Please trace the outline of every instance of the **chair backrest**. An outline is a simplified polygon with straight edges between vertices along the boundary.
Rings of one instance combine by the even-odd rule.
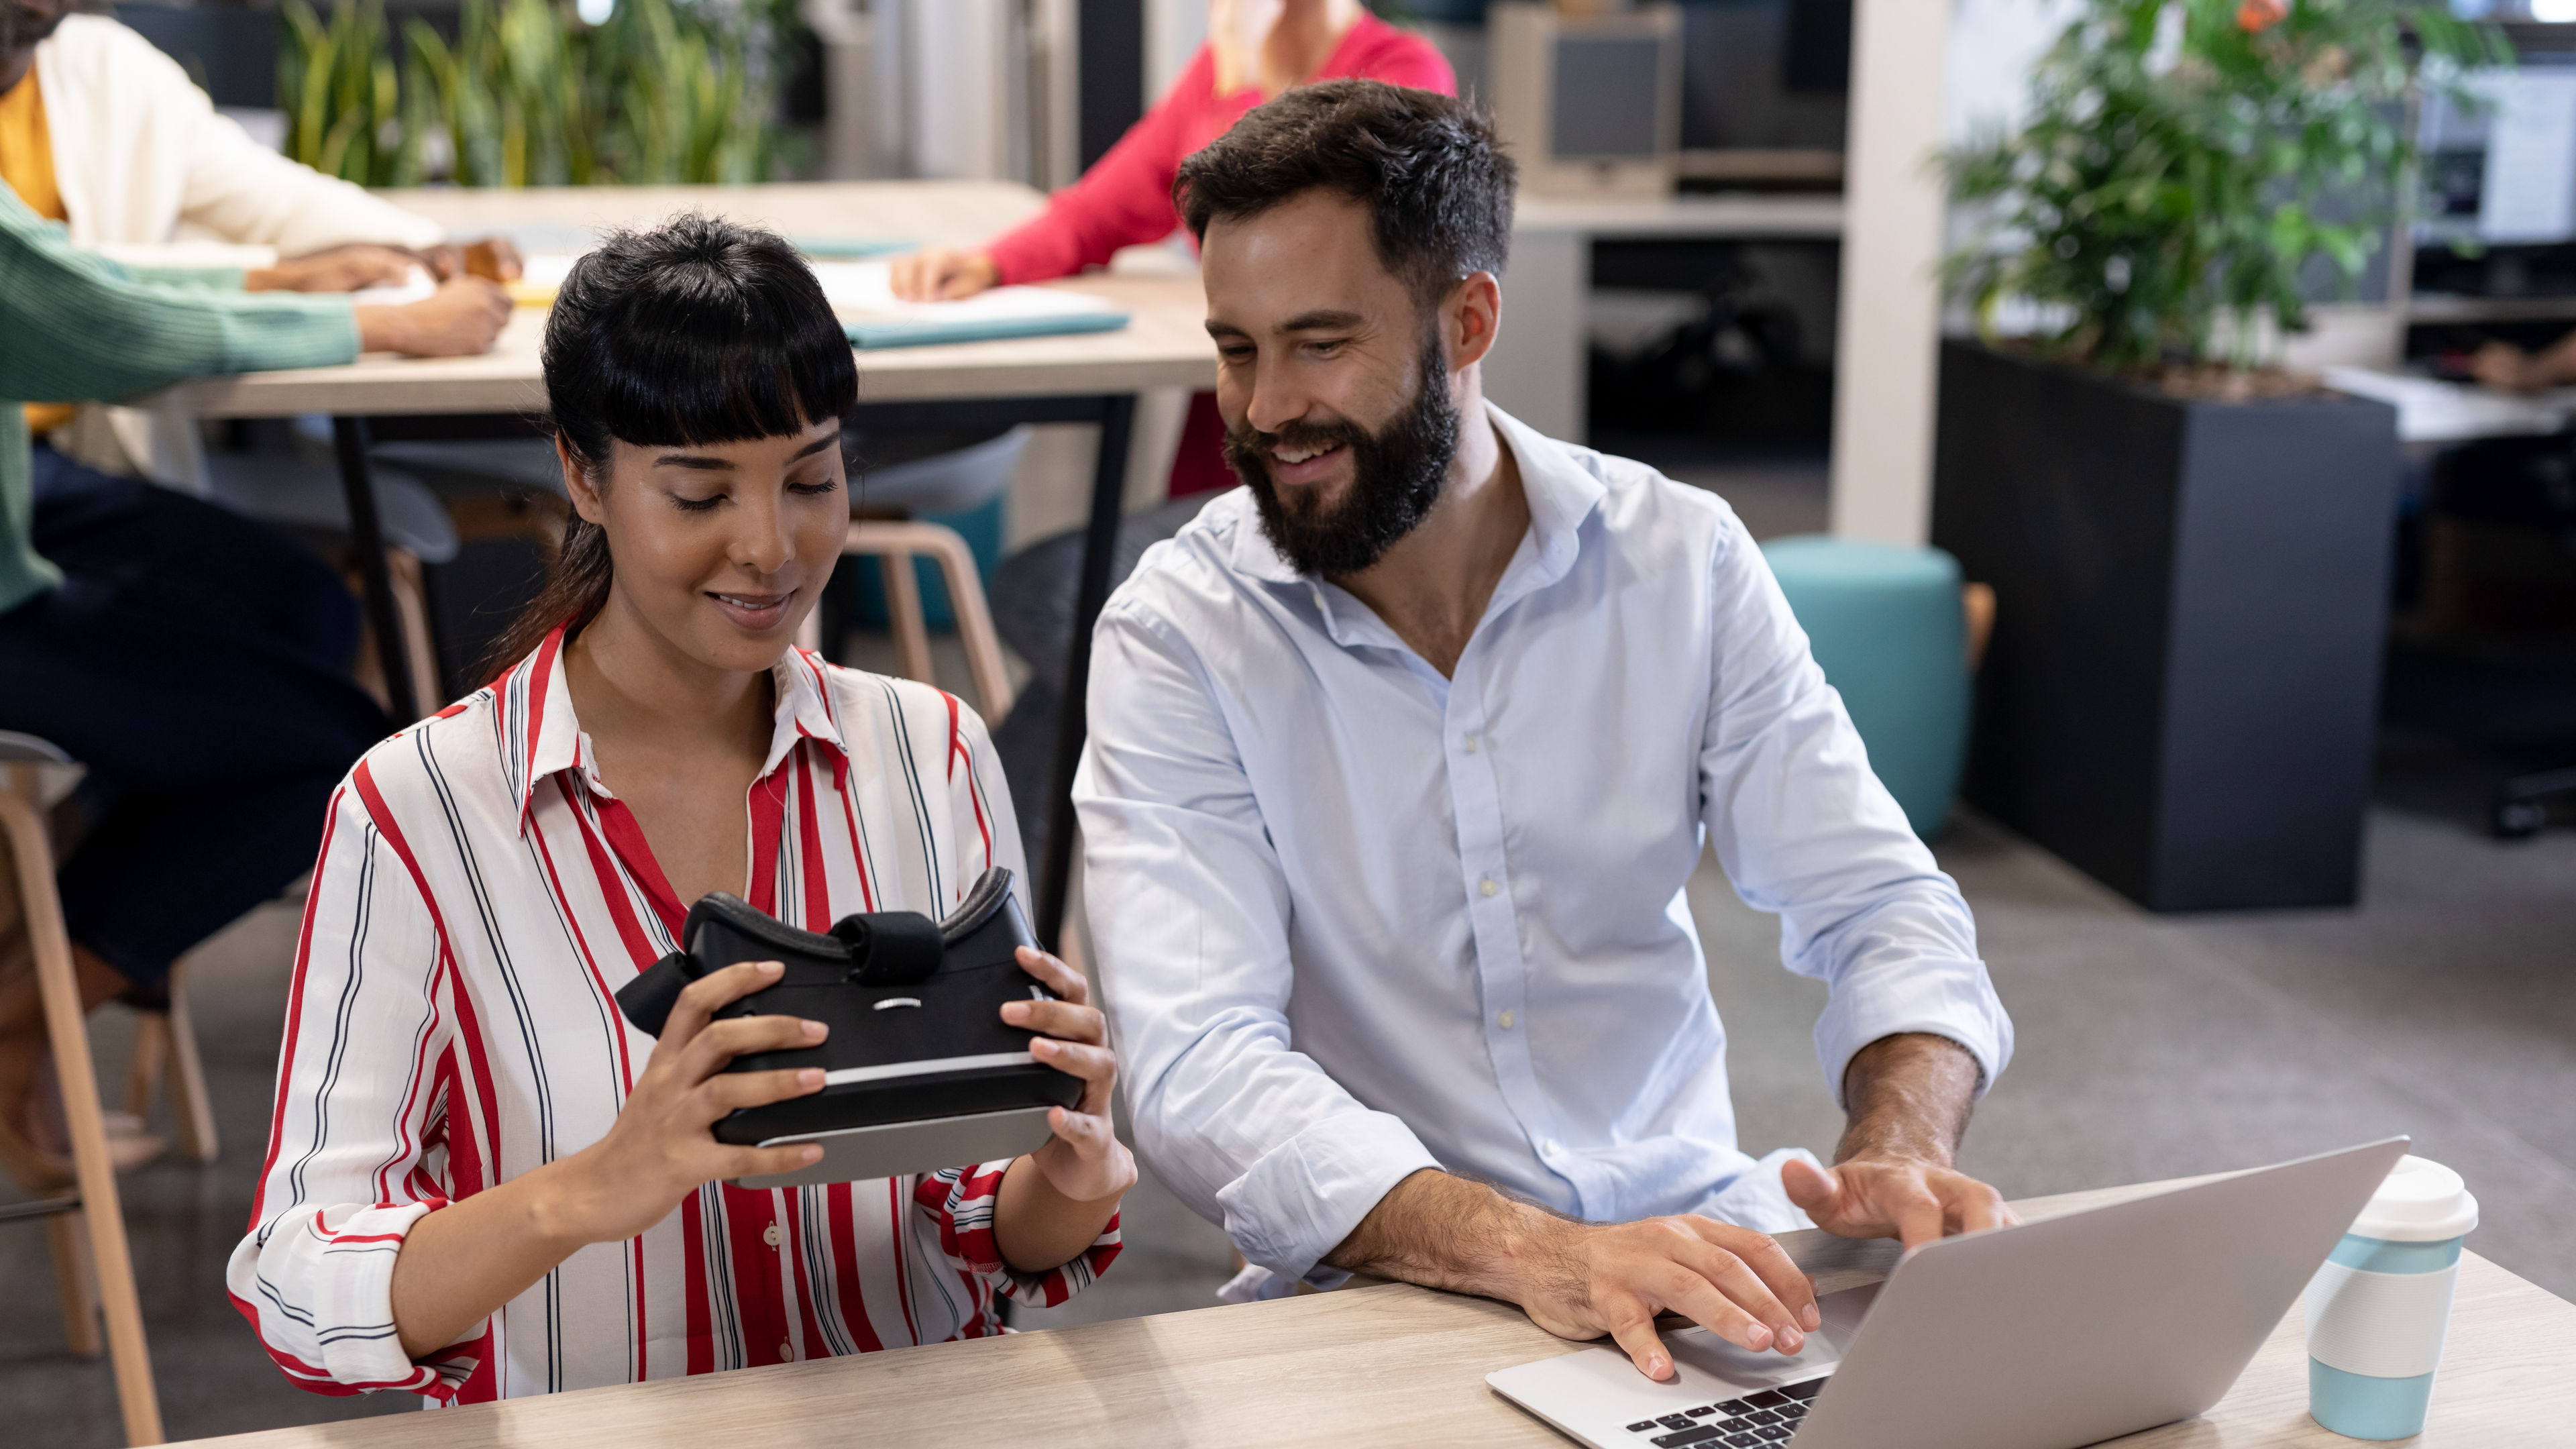
[[[854,483],[853,504],[870,509],[900,509],[914,514],[959,512],[976,507],[1004,490],[1033,432],[1024,424],[973,446],[868,471]]]
[[[70,765],[76,763],[71,755],[49,741],[35,735],[9,730],[0,730],[0,763]]]

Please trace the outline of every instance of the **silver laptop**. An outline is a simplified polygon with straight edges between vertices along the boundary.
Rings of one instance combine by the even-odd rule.
[[[1489,1386],[1594,1449],[1750,1449],[1793,1440],[1795,1449],[2067,1449],[2200,1414],[2224,1395],[2408,1146],[2399,1137],[2028,1224],[1945,1239],[1904,1257],[1884,1282],[1822,1297],[1822,1325],[1798,1356],[1748,1353],[1697,1327],[1665,1334],[1677,1368],[1674,1382],[1651,1382],[1608,1342],[1487,1375]]]

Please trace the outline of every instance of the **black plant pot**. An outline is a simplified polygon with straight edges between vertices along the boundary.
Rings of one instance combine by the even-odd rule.
[[[1977,718],[1964,794],[1971,802],[2140,904],[2159,911],[2351,905],[2357,899],[2361,835],[2369,788],[2399,465],[2393,408],[2334,396],[2236,403],[2178,400],[2149,389],[1954,340],[1942,346],[1933,539],[1997,592],[1997,621],[1979,681]]]

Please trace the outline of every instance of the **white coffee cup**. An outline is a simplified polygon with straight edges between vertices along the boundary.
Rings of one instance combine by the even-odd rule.
[[[2311,1416],[2338,1435],[2375,1440],[2403,1438],[2421,1432],[2446,1338],[2463,1236],[2477,1225],[2478,1206],[2457,1172],[2411,1154],[2401,1159],[2306,1289],[2304,1301],[2311,1383]]]

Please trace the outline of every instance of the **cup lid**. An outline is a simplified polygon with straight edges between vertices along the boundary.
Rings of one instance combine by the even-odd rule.
[[[2478,1205],[2457,1172],[2427,1159],[2409,1155],[2400,1159],[2349,1230],[2353,1234],[2387,1241],[2432,1242],[2462,1236],[2478,1224]]]

